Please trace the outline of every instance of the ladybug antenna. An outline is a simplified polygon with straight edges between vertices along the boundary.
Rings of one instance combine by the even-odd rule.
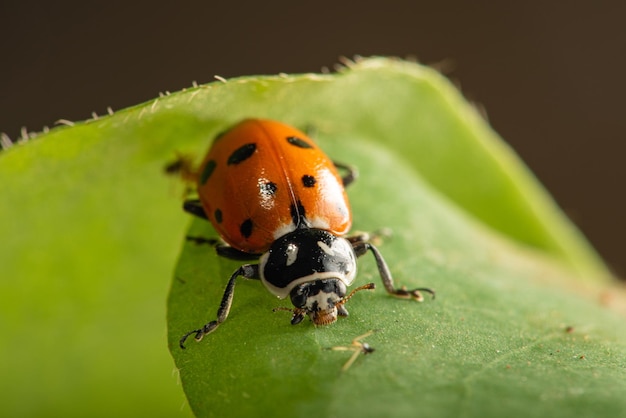
[[[351,291],[348,295],[337,302],[336,306],[342,306],[352,298],[356,292],[363,290],[371,290],[375,289],[375,283],[368,283],[368,284],[360,286]]]
[[[273,312],[282,311],[286,311],[294,313],[291,320],[291,324],[294,325],[299,324],[304,318],[307,310],[300,308],[278,307],[272,309]]]

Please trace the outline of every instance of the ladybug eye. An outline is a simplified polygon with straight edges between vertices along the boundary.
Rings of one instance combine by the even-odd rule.
[[[299,308],[303,308],[306,304],[307,299],[309,294],[308,286],[299,286],[294,288],[291,294],[291,301],[294,306]]]

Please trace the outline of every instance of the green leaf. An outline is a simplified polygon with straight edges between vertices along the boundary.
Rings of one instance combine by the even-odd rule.
[[[314,125],[321,145],[335,159],[357,165],[362,175],[349,191],[357,230],[374,230],[390,226],[395,235],[380,247],[401,286],[432,286],[438,290],[438,299],[420,304],[390,298],[382,290],[358,293],[349,303],[350,317],[328,327],[314,328],[308,321],[291,327],[288,314],[271,310],[289,303],[272,298],[259,282],[239,279],[229,320],[198,344],[189,339],[186,350],[178,349],[178,339],[186,332],[214,318],[227,279],[241,263],[219,259],[209,247],[186,242],[172,285],[169,304],[170,344],[190,403],[197,416],[417,416],[502,416],[516,410],[519,415],[567,416],[626,411],[620,394],[624,389],[624,337],[614,333],[623,319],[595,305],[594,301],[565,289],[581,280],[602,281],[607,275],[597,258],[517,160],[438,74],[413,65],[376,60],[368,61],[330,80],[304,76],[285,82],[268,79],[244,79],[230,83],[265,87],[268,108],[296,108],[299,114],[280,116],[299,126]],[[369,330],[380,330],[366,339],[377,351],[358,360],[346,373],[340,370],[351,354],[327,349],[346,345]],[[358,285],[379,280],[373,260],[366,254],[360,262]],[[194,220],[188,235],[217,237],[206,221]],[[597,373],[612,384],[599,390]],[[257,115],[256,110],[241,115]]]
[[[369,59],[337,74],[244,78],[192,88],[76,126],[60,128],[0,153],[0,232],[4,238],[0,253],[0,311],[3,411],[6,416],[165,416],[188,415],[165,343],[165,290],[171,286],[167,310],[168,343],[191,407],[197,416],[399,416],[434,415],[616,416],[625,414],[626,341],[622,317],[598,302],[598,294],[609,294],[608,301],[625,299],[607,286],[610,278],[602,262],[516,158],[449,84],[432,70],[399,60]],[[184,241],[185,234],[216,236],[207,222],[191,221],[180,209],[183,186],[162,173],[178,152],[201,158],[216,133],[245,117],[267,117],[314,129],[319,143],[335,159],[357,165],[362,176],[349,190],[357,231],[390,227],[395,234],[379,246],[400,285],[435,287],[438,299],[420,304],[390,298],[381,290],[358,293],[348,305],[351,315],[328,327],[315,328],[307,321],[291,327],[288,313],[270,311],[284,302],[276,300],[256,281],[240,281],[229,320],[199,344],[189,340],[187,351],[177,348],[181,334],[214,318],[225,282],[239,264],[218,258],[210,248]],[[380,330],[364,340],[377,350],[358,359],[346,373],[340,369],[352,353],[326,349],[350,344],[351,339],[372,329]],[[359,263],[358,284],[379,280],[373,260],[367,254]]]

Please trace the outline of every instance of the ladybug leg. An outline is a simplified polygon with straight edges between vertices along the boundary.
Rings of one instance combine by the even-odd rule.
[[[257,260],[259,257],[259,255],[245,252],[234,248],[226,244],[222,243],[215,244],[216,251],[219,256],[238,261],[244,261]]]
[[[384,259],[378,249],[371,243],[365,240],[366,235],[358,236],[352,238],[351,242],[357,258],[366,253],[368,250],[371,251],[375,258],[378,270],[385,288],[388,293],[396,297],[406,299],[413,299],[420,302],[424,300],[423,296],[420,292],[425,292],[431,294],[434,299],[435,295],[435,291],[429,288],[418,288],[409,290],[404,286],[395,289],[392,275]]]
[[[306,310],[301,308],[275,307],[277,308],[273,308],[273,312],[284,311],[292,312],[292,316],[291,323],[292,325],[296,325],[300,323],[304,318],[306,314]]]
[[[184,196],[189,196],[193,191],[195,187],[194,186],[197,182],[198,178],[198,174],[194,167],[193,158],[192,156],[176,152],[176,159],[165,166],[164,171],[166,175],[179,177],[185,184]]]
[[[353,166],[339,162],[333,161],[334,166],[338,169],[347,172],[342,178],[343,186],[346,187],[353,182],[358,178],[358,170]]]
[[[199,199],[189,199],[184,201],[183,205],[183,209],[187,212],[195,216],[199,217],[203,219],[208,220],[208,218],[205,212]]]
[[[185,181],[191,184],[197,183],[198,175],[197,171],[193,167],[193,158],[192,156],[176,152],[176,159],[164,167],[164,172],[168,175],[176,175]]]
[[[349,313],[343,304],[337,306],[337,312],[339,316],[345,317],[349,316]]]
[[[215,238],[207,238],[199,236],[187,236],[186,239],[200,245],[205,244],[209,245],[214,247],[218,255],[232,260],[241,261],[247,261],[259,259],[259,255],[245,252],[234,248],[224,243],[220,240]]]
[[[233,300],[235,283],[237,278],[241,276],[247,279],[260,279],[259,270],[259,266],[256,264],[247,264],[242,266],[234,272],[229,281],[224,292],[217,314],[217,319],[206,324],[202,328],[190,331],[183,336],[179,341],[179,345],[182,349],[186,349],[184,345],[189,336],[193,334],[196,341],[200,341],[206,335],[212,332],[223,322],[227,319]]]
[[[205,245],[216,246],[221,242],[218,239],[214,238],[207,238],[199,236],[186,236],[186,240],[189,241],[196,243],[194,244],[202,245],[207,244]]]
[[[359,232],[355,235],[350,236],[345,238],[352,244],[353,247],[362,244],[366,242],[373,243],[379,246],[383,239],[384,238],[388,238],[392,236],[392,231],[388,228],[382,228],[371,233],[367,232]]]

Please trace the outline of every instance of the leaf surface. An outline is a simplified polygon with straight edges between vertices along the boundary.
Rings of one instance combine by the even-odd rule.
[[[0,153],[0,232],[4,238],[0,253],[0,316],[3,404],[7,416],[189,416],[166,347],[166,292],[171,287],[167,310],[167,340],[192,410],[199,416],[416,416],[497,416],[624,415],[625,349],[623,318],[598,302],[599,295],[610,295],[605,300],[624,300],[608,286],[609,275],[598,257],[513,154],[448,83],[432,70],[409,63],[378,58],[365,60],[339,74],[240,78],[189,89],[94,120],[58,129]],[[239,265],[216,257],[210,248],[185,242],[185,234],[215,236],[207,222],[192,221],[180,210],[182,186],[162,173],[178,152],[201,158],[216,134],[244,117],[272,118],[315,131],[316,139],[332,158],[359,166],[361,177],[349,190],[355,221],[354,230],[393,229],[393,236],[379,246],[400,285],[434,287],[438,299],[420,304],[389,298],[381,289],[357,294],[349,304],[350,316],[329,327],[315,328],[308,322],[290,326],[288,313],[270,311],[281,304],[254,281],[239,282],[231,317],[218,331],[182,352],[176,344],[183,333],[213,318],[226,280]],[[340,370],[351,353],[326,350],[330,347],[350,345],[351,339],[372,329],[380,330],[365,339],[377,351],[358,358],[346,373]],[[373,261],[368,254],[359,262],[358,284],[379,280]]]

